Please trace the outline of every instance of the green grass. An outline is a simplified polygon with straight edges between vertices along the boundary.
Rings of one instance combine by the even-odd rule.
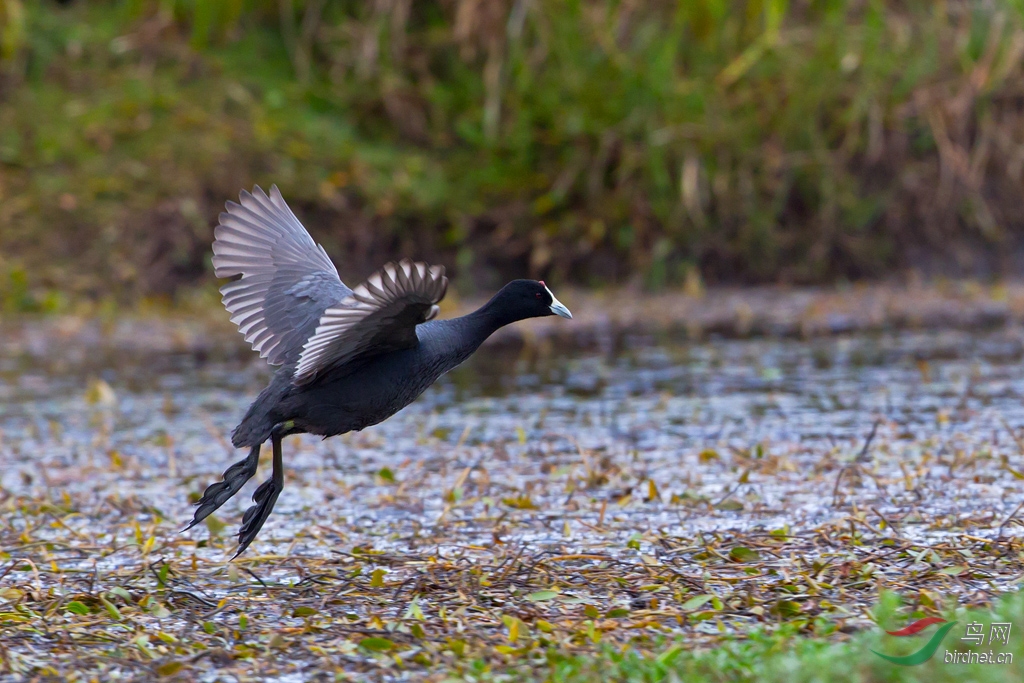
[[[457,680],[473,681],[506,680],[541,680],[553,683],[584,683],[592,681],[619,681],[631,683],[655,683],[663,681],[685,681],[695,683],[718,683],[728,681],[759,683],[816,683],[824,681],[839,683],[910,683],[1008,682],[1024,680],[1020,662],[1024,652],[1024,640],[1018,630],[1024,619],[1024,600],[1019,593],[1004,595],[991,610],[959,609],[943,615],[950,621],[957,620],[931,659],[918,667],[893,665],[872,653],[872,649],[888,654],[907,654],[920,648],[937,628],[933,626],[915,637],[899,638],[885,635],[881,628],[856,634],[841,641],[822,624],[822,635],[813,637],[797,635],[797,629],[785,624],[773,632],[758,632],[722,646],[704,650],[688,648],[685,642],[666,643],[656,653],[646,654],[608,649],[599,657],[561,657],[555,652],[549,653],[549,671],[510,668],[502,671],[480,669]],[[924,614],[896,616],[900,598],[888,592],[874,611],[877,620],[891,630],[899,628]],[[975,652],[1012,653],[1013,663],[985,664],[959,664],[943,662],[946,652]],[[1008,645],[987,643],[991,622],[1012,623]],[[981,623],[986,643],[979,647],[961,640],[968,622]]]
[[[526,274],[593,284],[639,281],[655,288],[683,282],[692,270],[708,280],[813,282],[882,275],[932,254],[958,256],[960,265],[1000,271],[999,257],[1021,233],[1018,202],[1024,127],[1016,102],[1024,40],[1020,3],[717,0],[629,3],[602,1],[508,3],[414,2],[403,13],[361,2],[294,0],[290,14],[270,0],[131,0],[56,5],[8,0],[0,14],[0,51],[5,87],[0,115],[0,272],[26,275],[38,309],[48,287],[75,297],[113,291],[127,299],[175,291],[204,277],[212,223],[222,201],[252,183],[278,183],[330,250],[360,275],[399,251],[439,260],[470,276],[459,280],[489,287],[508,276]]]

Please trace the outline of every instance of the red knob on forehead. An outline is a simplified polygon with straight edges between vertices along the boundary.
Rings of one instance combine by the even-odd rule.
[[[539,281],[539,282],[542,286],[546,286],[544,281],[542,280]]]

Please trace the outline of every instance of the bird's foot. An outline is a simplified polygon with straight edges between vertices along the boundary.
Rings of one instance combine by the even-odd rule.
[[[219,508],[240,490],[245,483],[255,474],[258,468],[260,445],[253,447],[247,458],[232,465],[223,473],[223,481],[214,483],[207,487],[202,497],[196,504],[197,508],[193,519],[183,531],[191,529]]]
[[[273,477],[260,485],[253,496],[254,505],[245,512],[239,532],[239,547],[232,559],[236,558],[242,554],[256,537],[268,517],[271,513],[278,497],[284,487],[278,477]]]

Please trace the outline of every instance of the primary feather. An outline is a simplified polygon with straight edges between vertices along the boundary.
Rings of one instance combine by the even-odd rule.
[[[351,294],[351,290],[343,284],[334,265],[321,246],[317,245],[286,204],[275,184],[268,195],[257,185],[252,193],[240,192],[240,203],[228,202],[215,230],[213,266],[218,277],[242,277],[220,288],[224,304],[247,341],[272,365],[288,364],[297,360],[307,339],[313,334],[324,310]]]

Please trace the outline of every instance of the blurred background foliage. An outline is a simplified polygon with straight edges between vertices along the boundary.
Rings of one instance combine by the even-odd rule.
[[[243,186],[276,184],[351,280],[359,278],[393,255],[411,255],[449,265],[462,288],[490,287],[507,278],[528,275],[595,286],[630,283],[659,288],[689,281],[817,283],[888,275],[910,267],[941,273],[1012,274],[1024,229],[1020,198],[1024,168],[1024,3],[1020,0],[370,0],[0,0],[0,277],[6,306],[46,309],[77,298],[169,296],[212,279],[208,259],[216,213]]]

